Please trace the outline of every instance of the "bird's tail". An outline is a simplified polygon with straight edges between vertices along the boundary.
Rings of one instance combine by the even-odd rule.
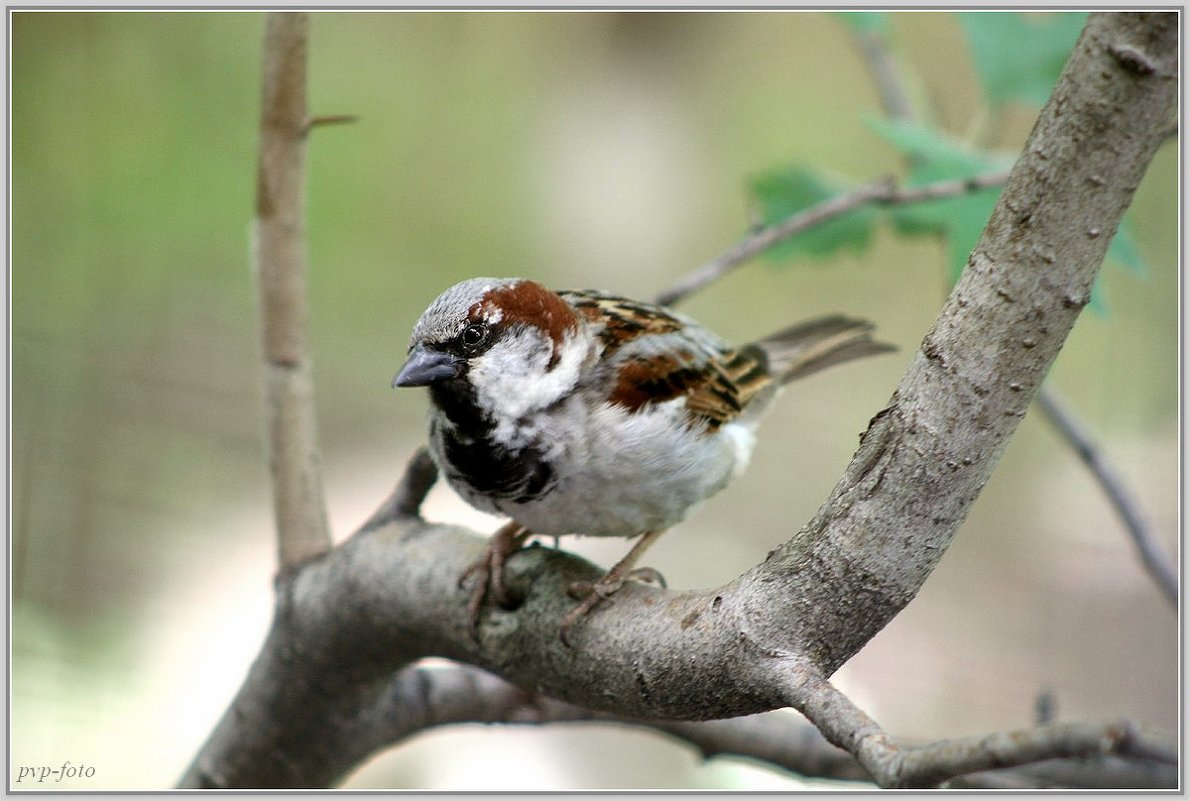
[[[754,343],[767,356],[770,371],[782,384],[811,374],[829,366],[859,358],[895,350],[895,346],[871,339],[872,324],[867,321],[833,315],[805,321],[777,332]]]

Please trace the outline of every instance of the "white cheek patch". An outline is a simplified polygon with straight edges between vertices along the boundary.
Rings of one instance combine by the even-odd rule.
[[[510,334],[471,364],[470,372],[480,406],[496,421],[495,439],[505,445],[514,447],[536,438],[530,414],[552,406],[574,391],[589,344],[577,336],[566,340],[559,349],[557,362],[550,369],[549,364],[554,355],[552,343],[538,332],[529,330]]]

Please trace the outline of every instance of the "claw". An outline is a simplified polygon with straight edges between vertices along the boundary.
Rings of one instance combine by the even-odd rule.
[[[513,521],[499,529],[488,541],[481,557],[464,571],[459,580],[460,588],[473,576],[477,577],[467,605],[468,626],[473,639],[479,641],[479,620],[485,601],[490,598],[503,607],[510,607],[511,600],[504,583],[504,568],[507,558],[521,548],[532,532]],[[569,594],[580,601],[563,619],[559,629],[559,636],[564,645],[571,647],[569,636],[575,624],[605,600],[621,589],[627,579],[654,582],[665,588],[665,578],[656,570],[650,567],[632,568],[643,552],[662,532],[646,532],[633,546],[627,555],[598,580],[574,582],[568,589]]]
[[[477,576],[467,607],[468,625],[472,638],[478,641],[478,627],[480,615],[485,599],[490,596],[498,604],[505,607],[510,606],[510,599],[504,584],[504,564],[509,556],[519,550],[530,534],[528,530],[513,521],[502,527],[489,539],[480,558],[466,569],[459,579],[458,586],[462,587],[470,576]]]
[[[665,590],[667,587],[667,583],[663,575],[657,569],[650,567],[642,567],[631,570],[627,575],[627,579],[644,583],[649,583],[656,584]]]

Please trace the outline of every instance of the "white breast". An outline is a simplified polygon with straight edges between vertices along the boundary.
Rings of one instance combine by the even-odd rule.
[[[724,487],[748,462],[754,440],[754,422],[730,422],[711,434],[684,426],[684,397],[629,413],[620,407],[601,403],[585,415],[578,401],[550,415],[538,435],[551,444],[548,457],[558,479],[551,492],[531,502],[497,501],[498,509],[538,534],[548,535],[635,536],[645,532],[669,528],[684,518],[691,507]]]

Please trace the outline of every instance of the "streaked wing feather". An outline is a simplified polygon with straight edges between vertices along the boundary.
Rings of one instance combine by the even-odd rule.
[[[739,416],[759,392],[772,383],[765,352],[757,346],[735,349],[693,320],[668,309],[598,291],[584,290],[560,292],[582,316],[598,326],[595,334],[604,347],[602,357],[616,372],[616,382],[610,397],[612,403],[634,411],[647,405],[685,396],[690,425],[714,430]]]
[[[685,396],[690,425],[713,431],[741,415],[777,381],[782,384],[845,361],[894,350],[893,346],[871,340],[872,325],[866,321],[834,315],[803,321],[743,347],[733,347],[689,317],[666,308],[596,290],[572,290],[559,292],[595,329],[595,335],[603,347],[601,360],[616,377],[609,402],[636,412],[647,405]]]
[[[707,380],[688,396],[687,408],[693,418],[705,421],[712,430],[738,417],[761,392],[772,384],[772,377],[767,368],[767,358],[762,350],[753,346],[728,350],[709,360],[706,373]]]

